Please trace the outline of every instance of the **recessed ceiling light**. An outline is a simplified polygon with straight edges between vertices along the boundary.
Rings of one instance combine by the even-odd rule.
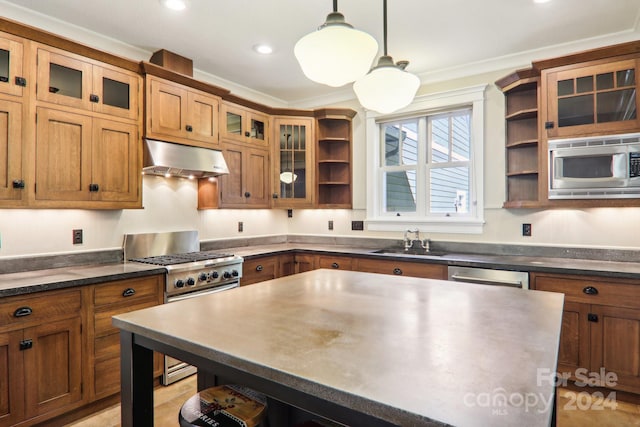
[[[186,7],[186,1],[184,0],[160,0],[161,4],[170,9],[180,11],[180,10],[184,10]]]
[[[552,0],[533,0],[534,3],[540,4],[549,2]]]
[[[264,44],[258,44],[253,46],[254,51],[261,54],[265,54],[265,55],[273,53],[273,49],[271,46]]]

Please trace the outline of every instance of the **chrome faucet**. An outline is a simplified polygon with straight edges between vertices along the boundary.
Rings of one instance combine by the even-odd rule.
[[[420,239],[420,233],[418,228],[413,230],[409,229],[405,231],[404,236],[404,247],[406,252],[410,249],[422,249],[426,252],[428,252],[430,248],[430,239],[423,239],[425,240]],[[413,233],[413,239],[408,236]]]

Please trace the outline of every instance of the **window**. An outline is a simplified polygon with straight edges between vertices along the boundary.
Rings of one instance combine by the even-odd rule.
[[[367,141],[368,147],[367,168],[367,194],[373,196],[367,198],[367,228],[374,230],[403,230],[408,227],[419,226],[422,231],[481,233],[483,220],[482,187],[483,118],[484,86],[447,93],[419,97],[400,114],[390,118],[371,113],[367,114]]]

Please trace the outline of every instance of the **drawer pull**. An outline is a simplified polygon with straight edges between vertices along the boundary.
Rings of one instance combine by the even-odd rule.
[[[393,274],[396,275],[402,275],[403,273],[401,269],[396,267],[396,268],[393,269]]]
[[[14,317],[18,318],[19,317],[24,317],[32,314],[33,312],[32,308],[27,306],[23,307],[21,307],[14,311]]]
[[[597,295],[598,293],[598,292],[597,288],[590,286],[588,286],[583,289],[583,293],[587,294],[588,295]]]
[[[588,314],[587,318],[589,322],[593,322],[597,323],[599,319],[597,314],[589,313]]]
[[[33,345],[33,343],[32,339],[25,339],[27,340],[22,340],[19,344],[19,350],[23,351],[24,350],[31,349]]]
[[[256,267],[256,271],[260,272],[263,271],[263,266],[261,265],[257,265]]]
[[[331,267],[334,269],[339,269],[339,264],[335,262],[331,264]]]
[[[131,288],[128,288],[124,290],[122,296],[125,297],[129,297],[135,295],[136,292],[135,289]]]

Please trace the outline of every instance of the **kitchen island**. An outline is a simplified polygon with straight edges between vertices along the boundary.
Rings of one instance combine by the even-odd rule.
[[[317,270],[242,288],[115,316],[112,323],[121,329],[122,373],[122,426],[153,426],[152,350],[157,350],[197,366],[202,371],[245,384],[278,400],[351,426],[506,425],[548,426],[552,415],[554,388],[552,377],[556,367],[563,301],[562,294],[345,271]]]

